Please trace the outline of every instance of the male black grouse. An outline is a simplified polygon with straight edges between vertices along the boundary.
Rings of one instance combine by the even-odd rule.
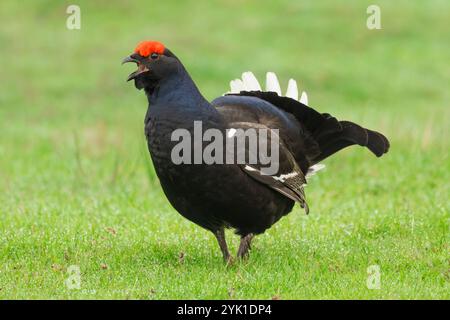
[[[276,75],[272,73],[267,74],[266,91],[262,90],[253,73],[245,72],[241,79],[231,81],[231,91],[210,103],[204,98],[178,58],[160,42],[144,41],[137,46],[133,54],[125,58],[123,62],[135,62],[139,69],[129,75],[128,81],[134,79],[136,88],[145,90],[149,105],[145,118],[145,132],[151,157],[165,194],[172,205],[181,215],[213,233],[217,239],[225,261],[232,260],[225,239],[224,228],[234,228],[241,239],[237,257],[247,257],[253,236],[262,233],[291,211],[296,201],[308,212],[303,188],[306,183],[306,178],[322,167],[319,162],[347,146],[356,145],[365,146],[379,158],[389,150],[389,142],[385,136],[348,121],[339,121],[329,114],[318,112],[308,106],[307,97],[303,91],[299,102],[296,82],[290,79],[286,96],[282,96]],[[175,163],[171,157],[173,148],[179,143],[173,140],[172,133],[178,129],[194,134],[194,124],[201,120],[202,130],[215,129],[229,136],[232,130],[255,128],[276,129],[279,149],[278,172],[270,175],[262,173],[262,163],[208,164],[203,161],[197,164]],[[192,153],[199,152],[196,147],[192,147]]]

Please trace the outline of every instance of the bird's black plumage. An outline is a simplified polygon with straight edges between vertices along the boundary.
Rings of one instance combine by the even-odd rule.
[[[356,144],[369,148],[375,155],[380,156],[389,150],[389,142],[382,134],[361,127],[349,121],[339,121],[330,115],[321,113],[293,99],[280,96],[274,92],[248,91],[222,96],[209,103],[202,95],[177,57],[166,49],[157,58],[135,53],[125,60],[137,63],[144,72],[132,74],[137,88],[145,90],[149,104],[145,120],[145,133],[151,157],[165,194],[170,202],[181,215],[216,234],[225,259],[229,257],[223,232],[223,228],[234,228],[242,238],[239,255],[247,254],[252,236],[263,232],[291,211],[296,200],[307,210],[306,200],[303,187],[306,182],[306,175],[310,167],[345,147]],[[225,134],[229,128],[239,129],[258,128],[277,129],[279,142],[279,171],[273,175],[261,175],[259,164],[174,164],[171,160],[171,153],[177,142],[170,139],[173,131],[182,128],[193,134],[195,121],[201,121],[204,130],[214,128]],[[192,154],[199,151],[192,146]]]

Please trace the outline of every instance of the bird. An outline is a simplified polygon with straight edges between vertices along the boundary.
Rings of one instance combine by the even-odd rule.
[[[299,203],[305,212],[309,212],[304,189],[311,176],[324,168],[322,161],[348,146],[357,145],[368,148],[377,158],[388,152],[390,145],[388,139],[381,133],[367,129],[350,121],[339,120],[327,113],[321,113],[310,106],[306,92],[300,94],[295,80],[289,79],[287,92],[283,95],[276,73],[268,72],[266,76],[266,85],[263,90],[253,72],[244,72],[241,78],[230,81],[230,91],[209,102],[201,93],[179,58],[160,42],[146,40],[139,43],[131,54],[122,59],[122,63],[136,63],[137,69],[128,76],[127,81],[133,80],[136,88],[144,91],[148,102],[144,123],[144,131],[151,159],[163,191],[171,205],[185,218],[214,234],[225,262],[232,263],[234,259],[228,248],[225,236],[225,229],[233,229],[240,239],[236,257],[240,259],[248,258],[254,236],[260,235],[293,210],[295,203]],[[270,150],[278,149],[278,158],[276,162],[276,172],[267,173],[261,160],[250,162],[247,158],[240,162],[212,163],[189,161],[179,163],[173,160],[173,151],[180,140],[173,139],[173,133],[180,130],[184,133],[193,134],[199,122],[204,130],[215,130],[226,137],[222,140],[218,139],[219,146],[237,130],[259,129],[269,131],[267,143],[276,142]],[[191,159],[207,144],[203,140],[200,144],[182,152],[182,156]],[[250,154],[248,147],[244,146],[242,152],[246,155]]]

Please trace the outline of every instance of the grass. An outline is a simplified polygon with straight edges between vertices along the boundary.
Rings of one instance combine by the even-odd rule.
[[[377,1],[382,11],[382,30],[366,29],[366,7],[374,1],[353,1],[340,4],[333,1],[278,2],[244,1],[144,1],[132,4],[127,1],[77,1],[81,8],[82,28],[78,32],[65,29],[67,3],[63,1],[6,1],[1,1],[0,57],[2,62],[0,104],[0,298],[5,299],[91,299],[104,298],[123,299],[229,299],[316,299],[320,298],[367,299],[450,299],[449,232],[449,118],[450,43],[444,40],[450,27],[450,3],[436,0],[418,4],[410,1]],[[120,67],[120,60],[142,39],[160,39],[181,58],[205,96],[212,99],[226,91],[229,80],[250,69],[260,77],[268,70],[276,71],[283,83],[293,76],[309,94],[311,104],[321,110],[384,132],[393,143],[389,154],[379,160],[361,148],[351,148],[326,161],[327,169],[312,179],[306,190],[312,212],[307,216],[298,208],[255,241],[249,261],[225,267],[213,236],[182,218],[166,201],[150,163],[143,134],[143,119],[146,107],[145,96],[124,81],[132,67]],[[381,288],[377,291],[366,288],[368,266],[379,265],[381,273]],[[65,284],[71,264],[80,266],[81,289],[69,290]],[[230,243],[234,249],[238,244],[235,236]]]

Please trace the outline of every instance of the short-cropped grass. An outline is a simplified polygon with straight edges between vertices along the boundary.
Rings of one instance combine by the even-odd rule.
[[[382,30],[366,29],[366,7],[374,1],[272,1],[141,1],[78,1],[82,14],[81,30],[66,30],[66,1],[5,1],[0,2],[1,84],[0,111],[0,298],[5,299],[179,299],[396,299],[450,299],[449,234],[449,180],[450,73],[449,54],[450,4],[445,1],[412,2],[380,0]],[[255,239],[249,260],[225,266],[213,235],[184,219],[167,202],[156,178],[146,148],[143,131],[146,97],[124,80],[133,67],[119,64],[141,39],[159,39],[179,56],[206,97],[213,98],[228,91],[228,81],[251,69],[261,79],[267,71],[276,71],[285,87],[290,76],[298,80],[301,89],[308,92],[312,107],[385,133],[391,141],[391,152],[379,159],[360,147],[352,147],[325,161],[326,169],[311,179],[306,191],[311,211],[307,217],[299,207],[264,234]],[[230,230],[227,235],[234,252],[239,242]]]

